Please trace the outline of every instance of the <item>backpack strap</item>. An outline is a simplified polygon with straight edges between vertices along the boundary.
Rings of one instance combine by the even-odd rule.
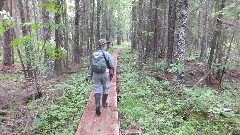
[[[107,68],[110,69],[111,69],[111,67],[109,61],[107,60],[105,55],[103,51],[102,51],[104,58],[106,62]]]

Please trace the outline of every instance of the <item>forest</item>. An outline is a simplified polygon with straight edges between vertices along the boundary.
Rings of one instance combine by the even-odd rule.
[[[117,57],[115,79],[111,82],[117,85],[112,88],[116,92],[118,119],[118,134],[125,135],[135,134],[158,135],[179,134],[183,135],[204,134],[240,135],[240,21],[240,0],[235,0],[0,0],[0,131],[0,135],[44,135],[57,134],[71,135],[76,133],[81,119],[91,98],[90,94],[93,90],[93,85],[91,80],[86,81],[92,59],[92,54],[98,49],[97,43],[101,38],[111,42],[108,46],[108,51]],[[103,114],[102,118],[107,117]]]

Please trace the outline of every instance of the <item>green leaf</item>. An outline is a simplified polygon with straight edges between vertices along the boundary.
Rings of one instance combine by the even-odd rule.
[[[20,38],[16,38],[12,41],[11,42],[12,47],[13,46],[17,46],[23,43],[22,39]]]
[[[30,24],[32,30],[38,30],[40,28],[38,23],[34,23]]]
[[[27,35],[23,38],[24,42],[29,43],[32,41],[32,37],[29,35]]]
[[[65,24],[61,23],[56,26],[59,28],[63,28],[61,29],[65,28]]]
[[[38,6],[42,8],[45,8],[47,5],[47,3],[40,3]]]
[[[5,28],[3,26],[1,22],[0,25],[0,35],[4,33],[5,32]]]

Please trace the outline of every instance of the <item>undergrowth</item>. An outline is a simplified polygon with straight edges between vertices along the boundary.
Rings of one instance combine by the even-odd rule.
[[[171,86],[170,80],[165,79],[161,81],[158,81],[145,70],[143,71],[138,71],[137,66],[137,56],[135,53],[131,53],[129,48],[126,46],[122,48],[120,53],[121,59],[118,60],[118,64],[120,73],[118,77],[122,80],[120,84],[120,92],[122,96],[119,106],[122,128],[127,129],[138,128],[142,130],[144,134],[148,135],[167,134],[175,134],[187,135],[198,134],[240,134],[240,122],[239,113],[240,104],[237,99],[240,95],[239,91],[229,90],[225,90],[223,93],[206,87],[204,88],[197,88],[193,90],[184,86],[178,87]],[[164,66],[164,62],[160,62],[158,65],[159,72],[163,71],[164,67],[159,67],[159,65]],[[230,111],[225,110],[230,108]]]
[[[86,70],[85,72],[82,74],[75,74],[71,75],[69,80],[63,83],[56,86],[56,89],[53,89],[53,91],[61,89],[65,90],[64,91],[63,95],[58,98],[57,101],[49,105],[49,103],[45,105],[47,105],[44,112],[39,117],[35,119],[35,123],[32,130],[37,134],[53,134],[57,135],[61,133],[65,135],[74,134],[80,120],[81,116],[84,111],[87,102],[89,97],[89,94],[92,89],[92,85],[88,84],[85,80],[85,78],[84,73],[87,74]]]

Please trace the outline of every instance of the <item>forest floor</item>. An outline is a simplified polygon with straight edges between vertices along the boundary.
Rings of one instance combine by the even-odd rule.
[[[197,89],[195,93],[176,88],[171,82],[175,74],[164,72],[164,62],[157,63],[154,67],[148,66],[152,64],[146,62],[144,72],[138,72],[135,55],[128,50],[124,53],[121,49],[118,59],[118,75],[114,77],[111,88],[110,96],[108,100],[109,106],[107,109],[102,109],[102,115],[98,118],[95,113],[93,94],[89,95],[92,91],[92,84],[85,82],[85,77],[87,73],[87,69],[83,66],[79,68],[75,65],[71,65],[71,69],[66,70],[67,73],[49,80],[42,79],[40,91],[43,92],[43,97],[36,100],[31,100],[35,86],[31,81],[25,79],[19,65],[15,65],[10,67],[0,67],[0,135],[27,134],[52,134],[61,133],[78,134],[84,131],[99,134],[108,132],[106,131],[114,128],[114,133],[120,132],[125,134],[131,130],[141,131],[147,133],[165,133],[162,131],[177,133],[185,128],[190,129],[196,125],[200,128],[205,127],[200,134],[204,131],[210,131],[214,128],[218,129],[223,128],[229,128],[229,131],[238,135],[240,129],[236,127],[233,129],[230,128],[239,125],[239,118],[235,117],[240,115],[239,105],[240,72],[237,63],[231,62],[234,66],[230,66],[227,70],[225,75],[222,89],[218,89],[219,82],[214,81],[208,87],[203,80],[198,86],[208,89]],[[186,72],[184,85],[188,87],[192,86],[205,75],[203,63],[194,58],[186,60]],[[116,103],[116,88],[123,100],[116,105],[111,103]],[[110,124],[112,122],[116,123],[110,128],[107,126],[97,126],[98,123]],[[210,114],[207,109],[211,108],[212,103],[217,103]],[[222,112],[222,109],[230,109],[230,112]],[[208,95],[200,92],[213,92]],[[119,51],[116,49],[114,59]],[[202,98],[197,94],[204,94]],[[120,128],[120,131],[116,131],[116,128]],[[188,107],[190,101],[192,106]],[[120,120],[120,127],[117,127]],[[81,70],[81,75],[77,72]],[[186,115],[188,120],[184,120]],[[86,125],[86,121],[91,122]],[[63,128],[68,130],[63,132]],[[172,114],[173,117],[168,119]],[[154,95],[150,94],[154,91]],[[195,111],[196,107],[199,110]],[[49,123],[46,124],[46,119]],[[172,124],[174,125],[171,129]]]
[[[46,112],[50,107],[58,102],[60,98],[66,90],[65,86],[66,84],[65,82],[70,79],[72,74],[79,74],[79,70],[85,70],[85,67],[80,67],[74,64],[70,64],[70,68],[64,70],[64,74],[57,76],[50,80],[47,80],[43,78],[39,78],[40,92],[44,95],[36,100],[33,100],[36,86],[31,80],[25,79],[22,72],[19,64],[15,64],[12,66],[6,67],[0,66],[0,135],[5,135],[24,134],[22,135],[31,134],[35,134],[34,127],[36,123],[36,119],[40,117],[42,113]],[[83,79],[86,74],[81,76]],[[78,75],[76,78],[80,77]],[[77,81],[73,83],[78,83]]]
[[[166,64],[164,57],[159,58],[158,62],[153,65],[151,60],[145,60],[143,70],[139,71],[137,60],[138,60],[138,56],[130,51],[129,48],[124,48],[120,53],[118,61],[120,67],[118,67],[118,89],[122,98],[119,103],[119,114],[121,130],[132,129],[136,129],[148,134],[184,134],[188,135],[193,134],[227,134],[240,135],[240,97],[240,85],[240,71],[238,67],[240,63],[234,60],[239,60],[237,58],[229,62],[228,61],[226,73],[225,72],[222,87],[218,89],[219,82],[214,79],[216,72],[211,73],[213,80],[211,84],[207,85],[204,78],[194,90],[193,86],[206,75],[206,62],[197,59],[197,57],[187,57],[186,61],[184,82],[180,85],[174,84],[174,76],[176,67],[171,67],[169,72],[165,72]]]

